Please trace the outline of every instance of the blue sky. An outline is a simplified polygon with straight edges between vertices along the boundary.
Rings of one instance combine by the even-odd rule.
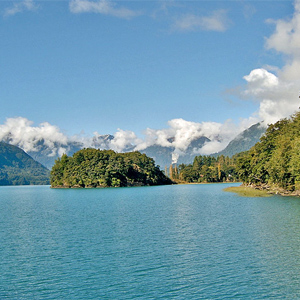
[[[113,134],[119,129],[135,132],[139,137],[147,127],[157,130],[168,127],[169,120],[180,119],[194,123],[213,122],[223,124],[230,118],[238,126],[266,118],[268,122],[289,114],[299,106],[295,96],[300,88],[297,73],[300,49],[299,1],[103,1],[74,0],[70,1],[0,1],[0,34],[1,38],[0,57],[0,124],[4,124],[7,118],[23,117],[37,125],[43,122],[50,122],[69,136],[84,131],[88,135],[96,131],[101,134]],[[291,99],[282,101],[276,97],[288,90],[293,92]],[[287,36],[291,37],[285,43],[286,48],[280,46]],[[276,95],[271,95],[274,90],[276,85]]]

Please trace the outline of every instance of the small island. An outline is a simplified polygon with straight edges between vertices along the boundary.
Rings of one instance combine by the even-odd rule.
[[[65,154],[60,158],[56,160],[50,175],[51,188],[89,188],[112,187],[143,186],[174,184],[155,164],[153,159],[139,152],[117,153],[112,150],[101,150],[89,148],[80,150],[70,157]]]

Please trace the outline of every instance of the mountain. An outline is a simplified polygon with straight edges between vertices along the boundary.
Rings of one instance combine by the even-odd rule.
[[[110,135],[98,135],[100,136],[95,136],[90,140],[88,145],[85,143],[78,141],[69,141],[66,143],[61,143],[55,142],[50,145],[45,140],[41,139],[34,143],[34,150],[26,152],[34,159],[39,162],[50,170],[54,164],[56,159],[63,154],[71,155],[84,148],[93,148],[103,150],[109,150],[114,139],[114,136]],[[196,151],[200,149],[207,142],[211,140],[203,136],[192,141],[184,153],[182,152],[179,156],[174,153],[175,147],[165,147],[158,145],[153,145],[139,151],[154,159],[156,164],[160,166],[163,169],[166,165],[169,166],[172,162],[181,163],[191,163],[197,154]],[[121,152],[129,152],[134,151],[134,146],[130,144]],[[174,142],[174,137],[168,140],[170,143]],[[12,141],[6,138],[5,142],[9,143]]]
[[[35,146],[35,151],[29,151],[27,152],[32,158],[46,167],[50,170],[54,164],[56,159],[60,156],[65,153],[67,153],[71,155],[83,148],[83,144],[76,142],[68,142],[66,145],[62,144],[56,143],[51,147],[47,146],[44,141],[45,140],[40,140]],[[59,149],[59,151],[53,151],[53,149]]]
[[[257,123],[245,130],[241,133],[229,143],[225,149],[217,153],[211,155],[214,156],[218,156],[222,155],[231,157],[235,154],[249,150],[252,147],[258,142],[262,136],[266,131],[265,125],[261,123]]]
[[[78,137],[73,139],[61,139],[61,141],[45,140],[41,138],[35,137],[30,141],[26,141],[26,145],[23,143],[18,143],[8,134],[2,141],[9,144],[13,144],[23,149],[32,157],[50,170],[54,164],[56,159],[64,154],[71,155],[80,150],[86,148],[93,148],[103,150],[115,149],[122,148],[122,152],[130,152],[135,150],[135,146],[128,142],[121,140],[121,147],[118,143],[120,141],[111,135],[95,135],[91,138],[82,138]],[[140,151],[155,160],[155,163],[163,169],[173,163],[182,164],[180,163],[189,164],[193,162],[195,156],[200,154],[199,150],[211,140],[204,136],[191,140],[189,146],[184,151],[179,148],[177,142],[174,137],[168,139],[169,147],[154,144]],[[224,150],[218,153],[212,154],[215,157],[219,155],[231,156],[242,151],[249,150],[259,139],[266,129],[259,122],[243,132],[230,142]],[[217,136],[214,140],[218,140]],[[26,151],[27,148],[31,150]]]
[[[54,143],[49,147],[42,138],[39,142],[35,144],[35,151],[29,151],[27,152],[31,157],[45,166],[50,170],[54,164],[57,158],[64,154],[72,155],[78,151],[84,148],[93,147],[91,148],[106,150],[110,149],[110,143],[115,137],[111,135],[99,135],[93,137],[88,145],[85,145],[85,143],[76,141],[69,141],[65,144],[61,143]],[[134,147],[126,149],[128,151],[132,151]]]
[[[50,183],[49,178],[50,173],[49,170],[35,160],[18,147],[4,143],[5,142],[0,142],[0,185],[37,185],[48,184]]]
[[[174,153],[175,147],[163,147],[159,145],[154,145],[146,148],[140,151],[141,152],[154,159],[157,165],[159,165],[162,169],[166,166],[168,166],[173,163],[181,164],[182,163],[186,164],[191,163],[196,155],[196,151],[203,147],[206,142],[211,141],[207,138],[203,136],[192,141],[184,153],[178,154]]]
[[[50,170],[54,164],[56,159],[64,154],[72,155],[76,152],[84,148],[89,147],[100,149],[110,149],[110,143],[115,137],[111,135],[99,135],[92,138],[87,145],[83,142],[70,140],[61,142],[52,142],[41,139],[30,141],[31,149],[33,150],[26,151],[32,158]],[[1,141],[9,144],[13,144],[14,142],[9,134],[7,137]],[[21,144],[17,144],[18,147],[26,149]]]

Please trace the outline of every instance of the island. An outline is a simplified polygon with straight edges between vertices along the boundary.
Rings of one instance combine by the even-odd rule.
[[[91,148],[87,148],[78,151],[71,156],[64,155],[56,160],[54,165],[50,173],[50,182],[52,188],[88,188],[111,187],[144,186],[162,185],[173,184],[173,181],[166,176],[155,163],[153,159],[137,151],[125,153],[118,153],[112,150],[100,150]]]

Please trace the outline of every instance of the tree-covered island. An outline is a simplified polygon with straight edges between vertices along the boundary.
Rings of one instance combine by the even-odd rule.
[[[57,159],[51,171],[50,180],[52,188],[99,187],[115,187],[157,185],[173,184],[173,182],[167,177],[164,174],[155,163],[153,159],[139,152],[117,153],[112,150],[99,150],[90,148],[80,150],[70,157],[64,154],[61,158]]]

